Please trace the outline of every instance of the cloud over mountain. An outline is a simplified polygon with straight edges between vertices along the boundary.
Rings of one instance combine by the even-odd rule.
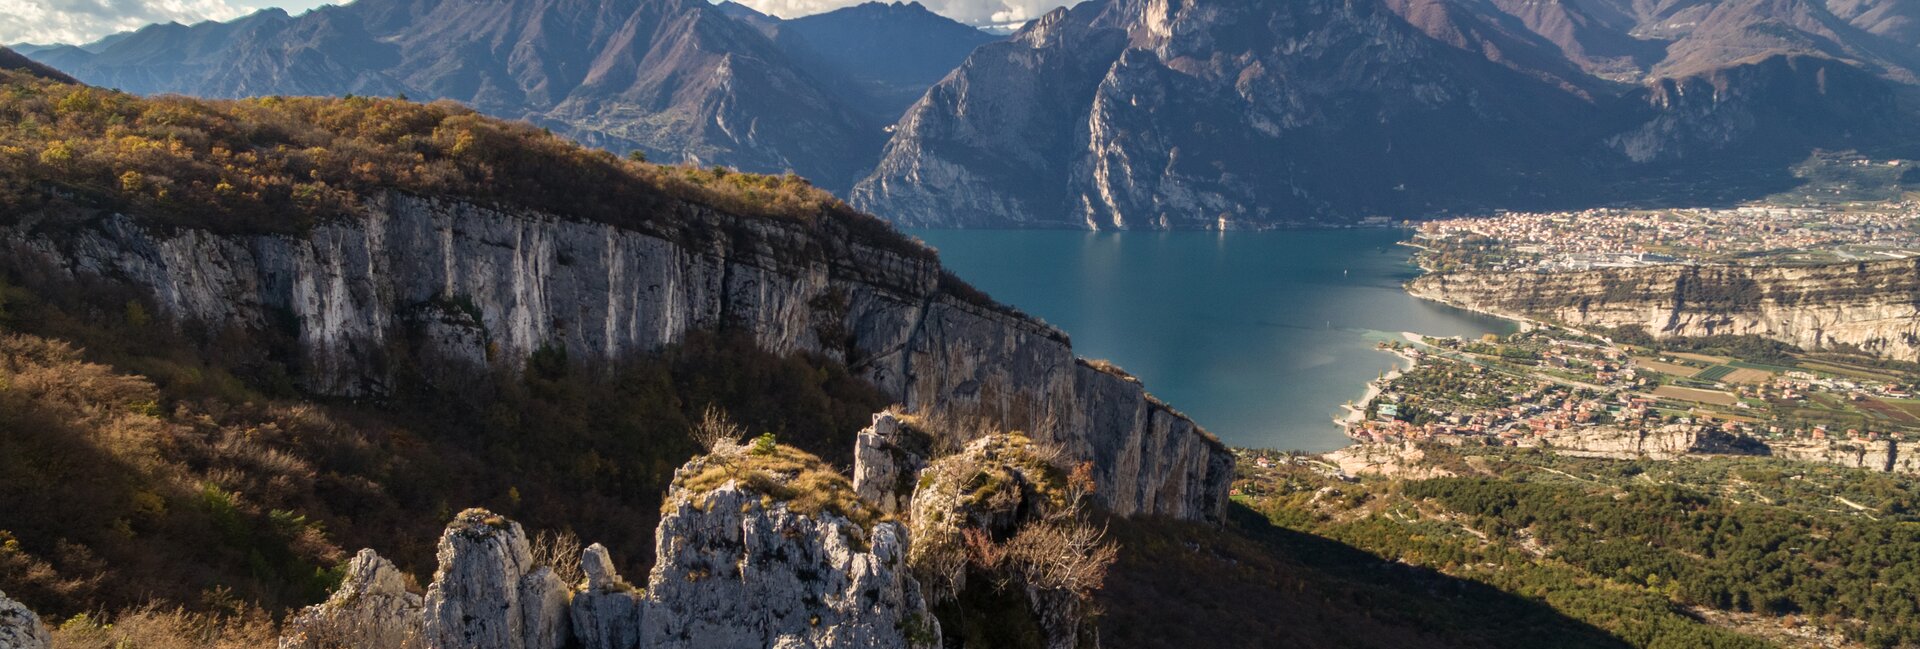
[[[1057,7],[1072,3],[1061,0],[921,0],[921,4],[936,13],[961,22],[976,25],[1001,25],[1022,23],[1036,18]],[[744,4],[759,11],[784,18],[791,18],[820,13],[861,3],[866,0],[739,0]]]
[[[248,8],[227,0],[0,0],[0,42],[71,43],[88,42],[109,34],[135,29],[149,24],[171,22],[192,23],[207,20],[228,20],[248,13]]]

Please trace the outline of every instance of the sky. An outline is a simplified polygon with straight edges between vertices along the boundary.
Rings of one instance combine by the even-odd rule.
[[[136,29],[149,24],[173,21],[188,24],[205,20],[229,20],[267,7],[279,7],[296,14],[329,2],[322,0],[0,0],[0,43],[81,44],[115,33]],[[921,0],[929,9],[959,21],[981,26],[1018,24],[1037,17],[1066,2],[1062,0]],[[858,3],[864,0],[737,0],[764,13],[789,18],[818,13]]]

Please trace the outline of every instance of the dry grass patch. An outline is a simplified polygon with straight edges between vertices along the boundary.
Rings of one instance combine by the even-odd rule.
[[[696,507],[704,508],[704,495],[733,483],[746,490],[764,496],[768,505],[781,501],[792,512],[811,515],[827,512],[846,518],[864,528],[887,518],[857,496],[848,478],[816,456],[793,447],[776,443],[770,435],[764,435],[750,444],[731,448],[694,459],[676,475],[673,486],[692,495]],[[677,504],[669,500],[662,511],[671,511]]]
[[[75,616],[51,631],[53,649],[255,649],[275,646],[277,631],[270,618],[262,611],[250,608],[226,614],[206,614],[150,606],[123,614],[109,621],[86,615]]]

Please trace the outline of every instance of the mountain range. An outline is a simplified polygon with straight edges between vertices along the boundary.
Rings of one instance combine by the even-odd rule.
[[[1614,182],[1690,168],[1799,159],[1812,147],[1894,139],[1902,121],[1896,93],[1911,86],[1913,46],[1852,26],[1823,7],[1800,0],[1647,3],[1430,0],[1259,2],[1250,0],[1107,0],[1055,11],[1003,42],[982,47],[902,118],[877,168],[850,197],[856,205],[904,223],[940,226],[1005,225],[1094,228],[1231,228],[1349,220],[1364,215],[1418,216],[1463,209],[1548,207],[1608,200]]]
[[[92,83],[137,92],[213,96],[359,93],[461,101],[492,115],[527,120],[596,147],[641,152],[656,160],[802,175],[866,210],[906,225],[1099,228],[1255,228],[1503,208],[1571,207],[1635,198],[1696,201],[1694,176],[1743,169],[1776,176],[1815,149],[1903,146],[1917,139],[1905,98],[1920,90],[1920,1],[1886,0],[1094,0],[1054,11],[1004,39],[939,16],[919,5],[871,3],[795,19],[775,18],[740,4],[679,0],[363,0],[293,16],[273,9],[226,23],[156,25],[82,46],[19,47],[21,53]]]
[[[294,16],[272,8],[233,21],[155,25],[83,46],[22,48],[27,55],[91,83],[141,94],[175,93],[209,97],[361,94],[456,100],[493,115],[531,121],[589,144],[668,161],[724,165],[752,171],[797,173],[828,187],[845,188],[869,165],[898,111],[939,77],[923,70],[952,68],[975,44],[994,38],[913,5],[864,5],[794,21],[742,22],[703,0],[364,0]],[[885,65],[849,71],[847,60],[878,50],[891,52]]]

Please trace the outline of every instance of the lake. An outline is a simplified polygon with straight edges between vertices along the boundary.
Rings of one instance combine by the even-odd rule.
[[[1345,403],[1363,397],[1367,382],[1403,363],[1395,356],[1375,349],[1376,343],[1405,331],[1446,336],[1512,332],[1513,326],[1505,321],[1411,298],[1399,286],[1419,274],[1397,228],[1258,232],[1122,232],[967,230],[910,230],[938,250],[944,263],[961,277],[995,297],[1066,330],[1079,356],[1110,360],[1141,379],[1148,389],[1232,445],[1323,452],[1345,446],[1348,441],[1331,421]]]

